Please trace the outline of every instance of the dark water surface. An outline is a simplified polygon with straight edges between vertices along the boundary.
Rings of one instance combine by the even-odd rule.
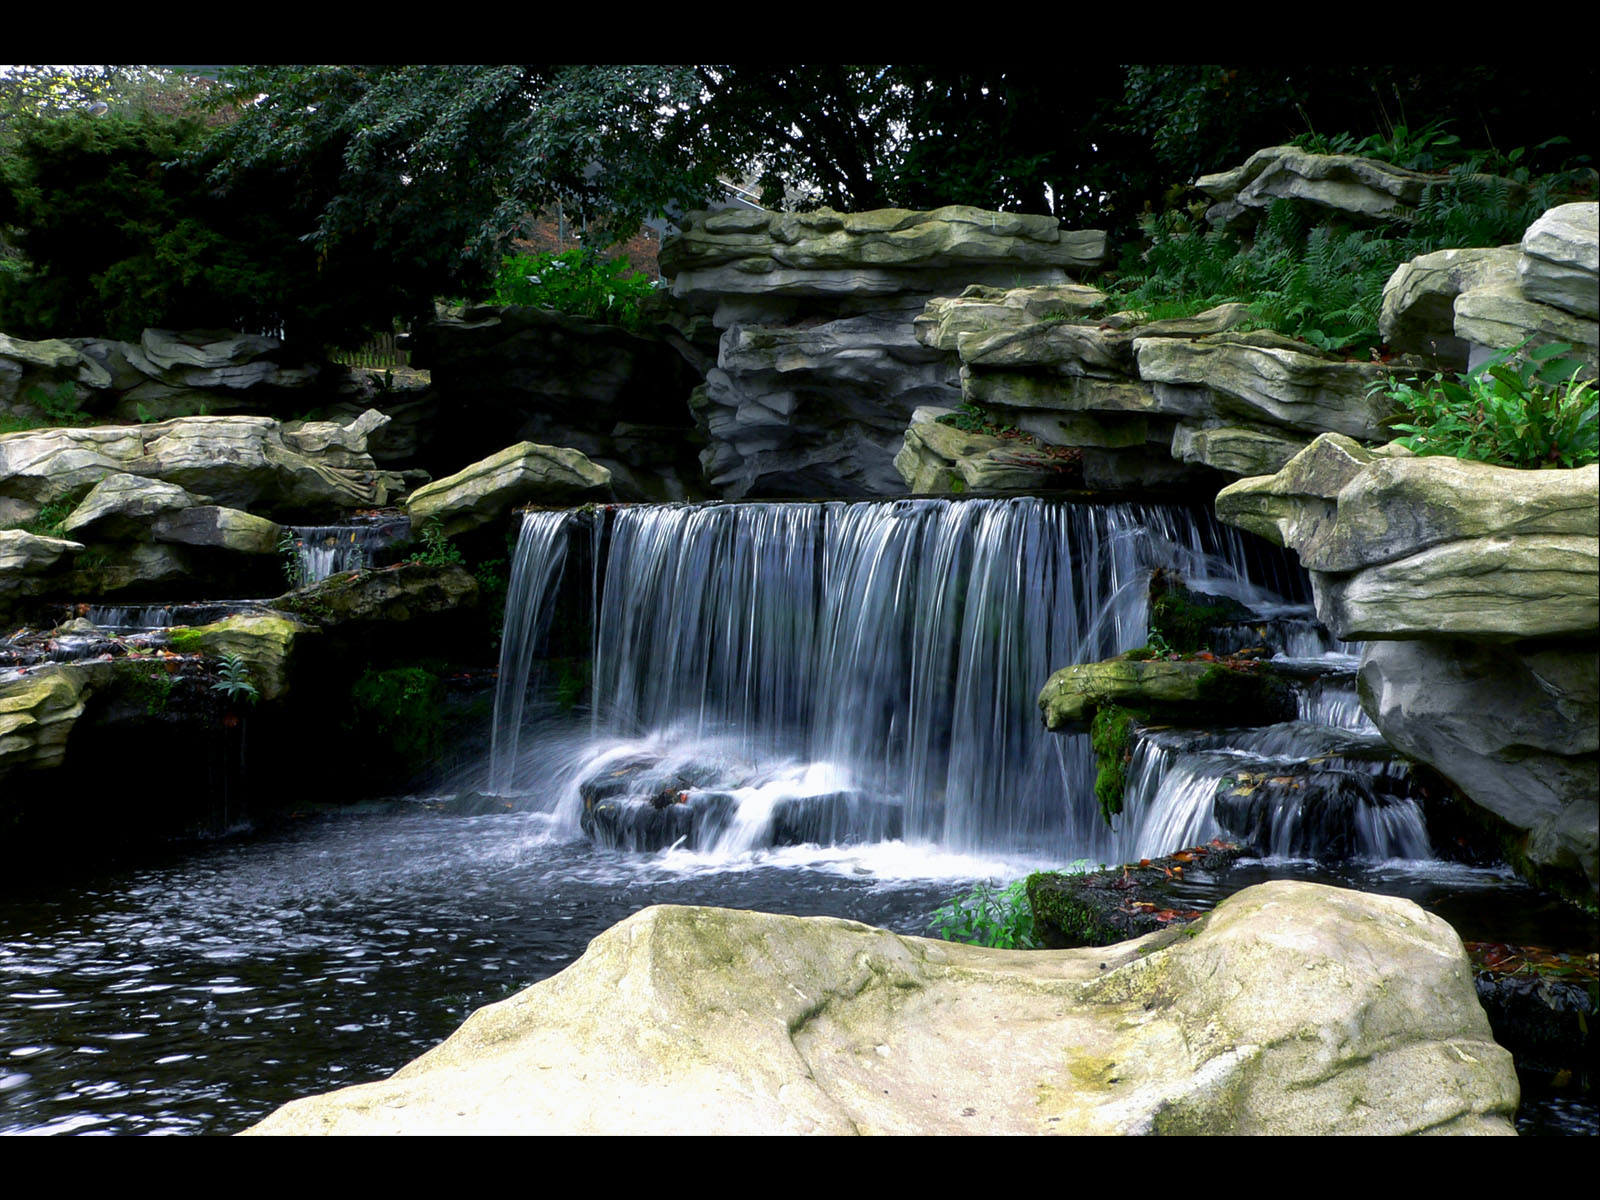
[[[556,972],[576,958],[594,935],[650,903],[710,904],[796,914],[845,916],[906,933],[925,934],[930,914],[942,901],[985,875],[1012,878],[1039,864],[949,856],[899,845],[775,850],[722,858],[677,852],[646,857],[598,849],[536,813],[454,817],[406,805],[301,818],[251,838],[174,849],[167,861],[0,900],[0,1133],[232,1133],[295,1097],[383,1077],[448,1036],[473,1009]],[[1505,881],[1459,869],[1456,881],[1417,879],[1402,870],[1324,879],[1408,894],[1454,920],[1506,909]],[[1596,1107],[1585,1099],[1531,1098],[1518,1122],[1525,1132],[1595,1133]],[[1297,873],[1297,869],[1256,868],[1260,878]]]

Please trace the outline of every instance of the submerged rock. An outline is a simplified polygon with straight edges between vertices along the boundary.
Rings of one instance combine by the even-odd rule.
[[[261,1134],[750,1133],[1509,1133],[1519,1091],[1510,1055],[1493,1042],[1461,941],[1449,926],[1409,901],[1281,881],[1239,892],[1194,926],[1105,949],[1017,952],[907,937],[844,920],[668,906],[647,908],[606,932],[567,970],[472,1016],[453,1037],[385,1080],[292,1102],[246,1132]]]

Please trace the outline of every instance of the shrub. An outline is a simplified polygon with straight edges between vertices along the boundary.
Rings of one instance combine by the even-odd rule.
[[[504,257],[490,298],[494,304],[541,306],[571,315],[636,327],[640,321],[640,303],[654,292],[654,284],[646,273],[634,273],[626,257],[604,260],[590,246],[558,254]]]
[[[1595,381],[1581,379],[1582,364],[1564,356],[1572,347],[1556,342],[1532,351],[1519,366],[1513,360],[1521,345],[1496,356],[1458,381],[1444,376],[1406,381],[1393,379],[1375,384],[1372,388],[1406,409],[1410,419],[1391,423],[1403,435],[1399,442],[1421,455],[1447,455],[1519,468],[1578,467],[1600,460],[1600,424]]]
[[[1019,880],[1004,888],[982,881],[965,895],[953,898],[936,910],[930,923],[930,929],[943,939],[999,948],[1026,949],[1039,947],[1040,943],[1035,936],[1033,914],[1026,895],[1026,880]]]

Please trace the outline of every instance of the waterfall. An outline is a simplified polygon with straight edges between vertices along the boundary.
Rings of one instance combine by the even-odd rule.
[[[524,514],[507,594],[496,693],[490,759],[490,788],[499,793],[514,787],[514,771],[533,656],[547,634],[567,556],[567,530],[572,516],[566,512],[535,511]]]
[[[705,845],[806,829],[899,830],[907,840],[962,850],[1059,848],[1092,855],[1113,845],[1081,781],[1094,777],[1086,738],[1046,734],[1035,701],[1050,672],[1069,663],[1101,659],[1145,641],[1149,571],[1158,565],[1247,600],[1279,599],[1252,582],[1245,544],[1206,515],[1160,504],[1076,505],[1025,498],[634,506],[610,510],[593,568],[593,703],[585,769],[577,770],[586,817],[617,845],[664,847],[683,835]],[[507,602],[490,787],[511,791],[554,767],[517,760],[530,667],[559,582],[571,528],[564,513],[526,516]]]
[[[402,515],[390,516],[330,526],[290,526],[287,531],[294,547],[295,567],[300,587],[320,582],[337,574],[374,565],[378,552],[410,536],[410,521]]]

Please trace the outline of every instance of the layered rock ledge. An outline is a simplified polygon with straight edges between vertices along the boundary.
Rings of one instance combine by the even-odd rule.
[[[292,1102],[246,1132],[257,1134],[1099,1133],[1509,1133],[1519,1093],[1510,1055],[1493,1042],[1461,941],[1447,924],[1408,901],[1281,881],[1239,892],[1195,925],[1107,948],[1028,952],[995,950],[899,935],[848,921],[701,908],[649,907],[602,934],[568,970],[473,1015],[455,1035],[386,1080]]]
[[[1398,448],[1383,456],[1335,434],[1320,438],[1275,475],[1243,479],[1218,493],[1218,517],[1295,550],[1310,571],[1319,617],[1342,640],[1369,639],[1358,676],[1362,706],[1392,746],[1432,767],[1516,832],[1506,853],[1535,879],[1580,893],[1600,891],[1600,464],[1572,470],[1517,470],[1446,457],[1415,457]]]

